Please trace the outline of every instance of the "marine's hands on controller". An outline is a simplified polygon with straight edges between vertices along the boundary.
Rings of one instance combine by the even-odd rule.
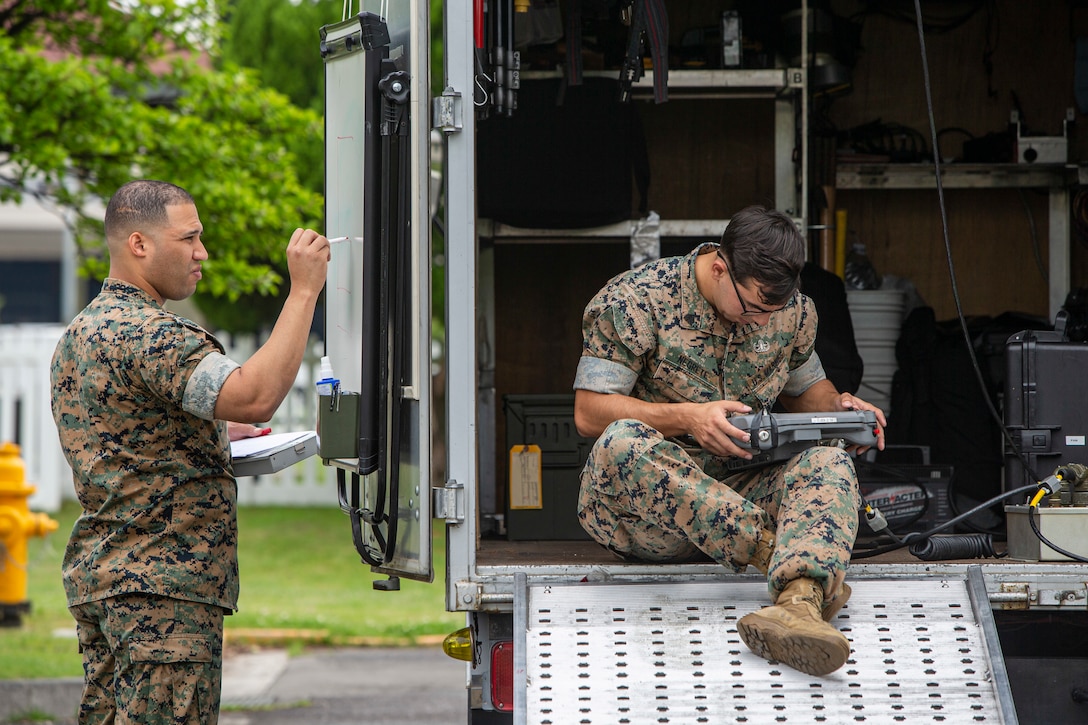
[[[751,439],[750,433],[735,426],[729,420],[732,415],[745,415],[752,412],[751,407],[739,401],[728,400],[705,403],[693,403],[694,408],[689,415],[690,425],[688,432],[703,449],[717,456],[751,459],[754,453],[747,447]],[[839,393],[828,380],[824,380],[814,385],[799,397],[782,396],[778,399],[789,412],[858,411],[873,411],[878,422],[876,448],[883,451],[885,445],[886,417],[881,409],[850,393]],[[864,454],[871,446],[852,445],[847,446],[846,450],[856,456]]]

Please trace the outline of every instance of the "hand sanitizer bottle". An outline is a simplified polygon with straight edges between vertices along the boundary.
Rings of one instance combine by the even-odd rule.
[[[335,377],[329,357],[323,356],[320,361],[319,379],[316,384],[318,395],[331,397],[338,391],[339,385],[339,380]]]

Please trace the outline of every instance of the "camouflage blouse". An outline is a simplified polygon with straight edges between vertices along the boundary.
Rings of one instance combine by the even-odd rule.
[[[165,310],[140,288],[115,279],[107,279],[100,294],[73,320],[58,344],[51,366],[53,414],[83,512],[75,524],[63,559],[63,578],[69,606],[125,593],[149,593],[236,609],[238,590],[236,491],[225,422],[213,420],[215,402],[224,380],[239,365],[225,356],[222,345],[198,325]]]
[[[583,318],[583,350],[573,388],[605,393],[620,393],[650,402],[740,400],[756,410],[772,405],[780,394],[798,395],[826,376],[814,348],[818,319],[813,301],[798,292],[783,310],[773,312],[765,325],[724,322],[697,287],[695,276],[696,256],[715,251],[717,244],[704,244],[684,256],[657,260],[614,277],[587,305]]]

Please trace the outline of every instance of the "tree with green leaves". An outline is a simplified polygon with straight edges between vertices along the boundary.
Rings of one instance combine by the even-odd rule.
[[[319,28],[342,19],[343,0],[231,0],[220,5],[223,16],[222,36],[216,67],[235,65],[253,70],[262,86],[276,90],[288,97],[295,106],[324,114],[324,67],[319,51]],[[292,151],[301,162],[299,170],[301,179],[312,189],[322,193],[324,181],[324,146],[322,137],[298,136],[288,140]]]
[[[319,28],[340,21],[343,9],[343,0],[231,0],[221,4],[224,23],[220,60],[256,70],[259,80],[265,87],[274,88],[290,98],[295,106],[323,112],[323,62],[318,52]]]
[[[321,116],[313,110],[296,108],[285,95],[261,86],[254,72],[229,63],[209,68],[209,50],[216,47],[220,25],[211,0],[147,0],[120,4],[109,0],[54,0],[48,4],[26,0],[0,0],[0,197],[14,201],[30,193],[70,212],[85,274],[101,278],[107,270],[99,218],[85,211],[131,178],[162,178],[188,189],[197,201],[211,258],[204,265],[205,278],[194,300],[211,315],[226,308],[256,310],[254,300],[281,292],[284,248],[294,227],[321,227],[323,204],[321,193],[301,181],[293,142],[300,137],[322,137]],[[257,329],[269,319],[259,312],[248,320],[220,314],[217,326],[238,331]]]

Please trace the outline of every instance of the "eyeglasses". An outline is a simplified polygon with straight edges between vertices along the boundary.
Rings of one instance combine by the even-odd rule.
[[[783,305],[777,308],[771,309],[766,309],[756,306],[750,306],[746,302],[734,277],[731,270],[731,264],[719,247],[717,251],[718,256],[722,259],[725,264],[729,278],[734,289],[742,310],[742,316],[752,316],[768,314],[789,308],[795,302],[793,297]]]

